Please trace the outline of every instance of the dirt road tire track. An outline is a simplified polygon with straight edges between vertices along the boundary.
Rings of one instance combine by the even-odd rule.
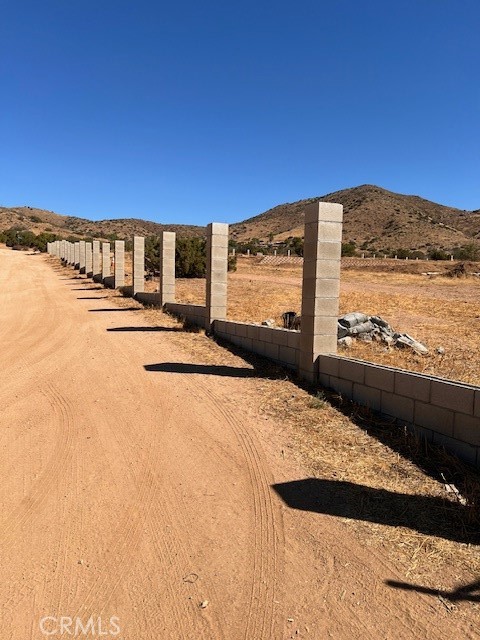
[[[202,639],[207,640],[280,640],[297,637],[372,640],[477,638],[477,623],[449,612],[431,596],[388,589],[384,580],[402,578],[386,554],[363,547],[339,519],[287,508],[273,491],[272,484],[305,477],[306,472],[297,460],[285,460],[277,454],[285,446],[273,421],[260,420],[254,395],[255,379],[147,371],[144,365],[153,362],[199,362],[169,338],[168,332],[108,331],[113,328],[145,326],[141,313],[117,308],[84,279],[72,280],[51,260],[0,249],[0,286],[4,302],[0,333],[5,344],[0,372],[0,402],[4,408],[0,444],[0,638],[44,640],[37,624],[43,615],[120,617],[122,640]],[[92,290],[92,295],[76,293],[79,287]]]

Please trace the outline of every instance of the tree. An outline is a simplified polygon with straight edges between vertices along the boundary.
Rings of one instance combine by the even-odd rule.
[[[158,236],[150,236],[145,239],[145,269],[149,274],[153,275],[159,270],[160,248],[160,242]]]
[[[292,249],[297,256],[303,256],[304,242],[302,238],[300,237],[292,237],[290,241],[289,242],[289,248]]]
[[[175,276],[181,278],[203,278],[206,274],[206,239],[197,237],[181,237],[176,239],[175,258]],[[160,268],[160,239],[156,236],[150,236],[145,239],[145,269],[149,274],[154,275],[158,273]],[[237,263],[236,256],[228,256],[228,271],[236,271]]]
[[[347,257],[351,257],[355,255],[356,247],[355,243],[350,241],[351,242],[346,243],[342,243],[341,254],[343,256]]]
[[[453,254],[456,259],[461,260],[477,261],[480,260],[480,246],[474,243],[470,243],[453,251]]]
[[[446,252],[440,249],[433,249],[429,251],[429,258],[432,260],[448,260],[450,257]]]
[[[176,277],[185,278],[200,278],[205,277],[206,271],[206,243],[205,239],[196,237],[177,238],[175,253],[175,265]]]

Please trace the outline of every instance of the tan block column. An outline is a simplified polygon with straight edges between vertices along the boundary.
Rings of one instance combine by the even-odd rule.
[[[75,242],[74,245],[74,269],[78,270],[80,268],[79,265],[80,257],[79,242]]]
[[[305,230],[303,276],[299,375],[312,383],[316,378],[315,364],[318,356],[323,353],[337,353],[337,329],[339,305],[340,272],[343,208],[340,204],[318,202],[308,205],[305,209]]]
[[[227,283],[228,261],[228,239],[229,229],[228,224],[222,223],[210,223],[207,227],[207,242],[206,287],[206,328],[209,328],[213,320],[218,319],[226,319],[227,309]]]
[[[100,241],[94,240],[92,244],[92,278],[98,277],[97,278],[101,277],[101,258],[100,245]]]
[[[101,271],[102,280],[106,278],[111,276],[111,265],[110,246],[110,242],[103,242],[102,245],[102,273]]]
[[[82,274],[86,273],[85,272],[85,257],[86,259],[85,252],[85,241],[80,241],[79,244],[79,272]]]
[[[134,236],[133,241],[133,296],[137,293],[144,293],[145,262],[145,241],[144,237]]]
[[[88,277],[92,277],[93,256],[92,253],[92,243],[86,242],[85,245],[85,272],[87,276]]]
[[[71,242],[69,242],[69,265],[72,266],[74,265],[74,244]]]
[[[176,236],[175,232],[166,232],[164,231],[160,233],[160,273],[159,294],[161,306],[168,302],[175,302],[175,250]]]
[[[115,255],[114,270],[114,288],[117,288],[125,286],[125,241],[116,240],[114,246]]]

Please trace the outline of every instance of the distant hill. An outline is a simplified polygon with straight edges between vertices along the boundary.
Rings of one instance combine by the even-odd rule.
[[[62,215],[46,210],[24,206],[9,208],[0,206],[0,231],[13,227],[19,227],[27,229],[37,234],[45,231],[54,233],[63,236],[88,237],[106,239],[115,235],[120,239],[128,238],[134,235],[154,235],[162,231],[174,231],[180,236],[200,236],[205,234],[205,227],[191,225],[163,224],[134,218],[94,221],[77,217]]]
[[[340,202],[344,207],[344,242],[353,241],[359,249],[386,251],[400,248],[414,250],[427,250],[432,248],[449,249],[480,241],[480,210],[466,211],[434,203],[417,196],[397,194],[373,185],[364,185],[321,196],[279,205],[265,212],[231,226],[231,237],[239,241],[255,238],[266,240],[273,234],[274,240],[280,241],[292,236],[303,236],[304,206],[312,201]],[[117,236],[120,240],[135,235],[156,235],[162,230],[177,232],[178,236],[200,236],[205,234],[205,227],[177,224],[162,224],[134,218],[96,221],[58,214],[48,211],[25,206],[10,208],[0,207],[0,231],[15,226],[28,229],[37,234],[43,231],[53,232],[61,236],[89,237],[105,239]]]
[[[321,196],[279,205],[263,213],[239,223],[232,225],[232,236],[239,241],[253,238],[268,239],[269,234],[274,234],[274,240],[282,240],[290,236],[303,236],[304,208],[306,204],[317,201],[341,203],[344,207],[344,221],[343,236],[345,242],[353,241],[359,247],[381,249],[405,248],[415,250],[438,248],[448,249],[467,244],[480,239],[480,210],[472,211],[465,211],[437,204],[419,197],[394,193],[373,185],[363,185]]]

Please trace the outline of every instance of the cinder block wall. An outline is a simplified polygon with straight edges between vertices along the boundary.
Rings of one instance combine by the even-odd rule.
[[[214,320],[213,329],[215,335],[246,350],[268,358],[291,369],[298,370],[300,355],[300,332],[279,328],[275,328],[247,323],[224,320]]]
[[[480,387],[469,385],[440,378],[388,367],[335,355],[320,355],[317,362],[319,383],[324,387],[336,391],[345,397],[393,419],[399,424],[414,428],[414,430],[429,441],[444,446],[464,460],[480,468]]]
[[[300,332],[279,328],[275,328],[247,323],[227,320],[215,320],[210,324],[206,308],[201,306],[173,303],[165,303],[164,310],[177,316],[184,317],[190,322],[206,329],[210,328],[216,336],[245,350],[268,358],[291,369],[298,370],[300,355]]]
[[[173,303],[167,302],[164,306],[165,311],[179,317],[183,317],[193,324],[203,328],[208,329],[210,324],[207,321],[207,315],[206,308],[202,306],[187,304]]]

